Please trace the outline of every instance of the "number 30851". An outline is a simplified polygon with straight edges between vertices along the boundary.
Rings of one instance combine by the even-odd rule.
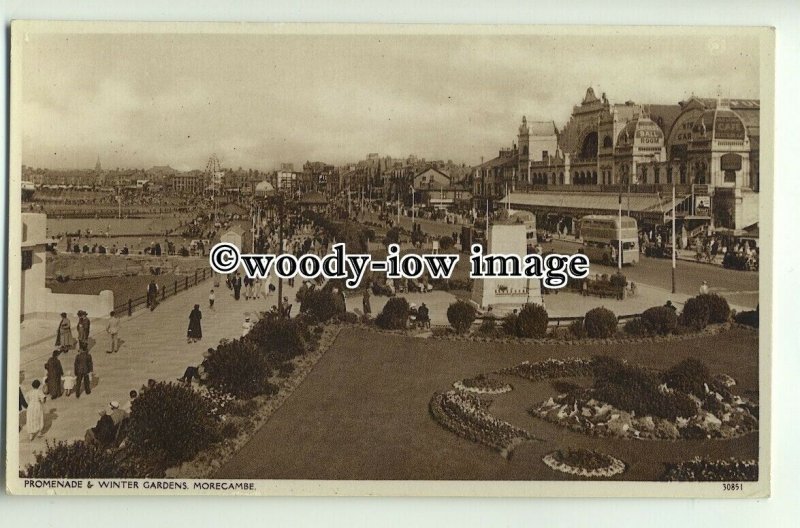
[[[726,491],[743,491],[743,484],[741,483],[723,483],[723,490]]]

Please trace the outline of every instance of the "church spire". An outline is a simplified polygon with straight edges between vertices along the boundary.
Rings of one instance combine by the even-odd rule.
[[[100,156],[98,155],[95,167],[95,171],[97,172],[101,172],[102,170],[101,162],[100,160]]]

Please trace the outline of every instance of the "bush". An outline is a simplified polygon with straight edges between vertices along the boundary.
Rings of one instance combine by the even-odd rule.
[[[517,316],[515,333],[518,337],[535,338],[545,337],[547,332],[548,315],[544,307],[537,304],[529,303],[524,305]]]
[[[701,330],[708,325],[710,318],[710,310],[709,303],[702,300],[697,297],[687,299],[680,317],[681,324],[694,330]]]
[[[704,385],[712,386],[713,382],[710,372],[706,364],[699,360],[692,358],[688,358],[673,366],[662,374],[662,379],[669,387],[681,392],[694,395],[701,398],[705,396],[705,389]]]
[[[678,319],[677,315],[672,308],[665,306],[658,306],[647,309],[643,312],[641,318],[649,327],[653,333],[660,335],[667,335],[673,333],[677,327]]]
[[[278,371],[279,371],[278,375],[283,378],[287,378],[295,371],[295,367],[294,363],[290,362],[283,362],[279,367]]]
[[[45,452],[36,452],[34,464],[27,466],[21,477],[26,478],[126,478],[136,476],[133,468],[121,462],[118,452],[95,447],[87,444],[80,440],[68,443],[61,441],[54,444],[47,444]]]
[[[359,317],[356,313],[350,312],[344,312],[336,315],[335,320],[342,323],[349,324],[357,324],[359,321]]]
[[[609,282],[615,289],[620,290],[624,289],[627,285],[627,281],[626,276],[618,271],[609,277]]]
[[[602,307],[598,307],[587,312],[584,318],[584,326],[587,336],[593,338],[606,338],[611,337],[616,333],[617,325],[617,320],[616,316],[612,311]]]
[[[728,322],[730,315],[730,308],[726,299],[716,294],[702,294],[695,297],[699,300],[707,304],[709,309],[709,323],[723,323]]]
[[[416,230],[411,233],[411,240],[412,244],[416,246],[416,245],[424,243],[425,239],[425,235],[424,234],[421,230]]]
[[[306,352],[306,341],[310,338],[306,320],[299,317],[294,319],[287,319],[271,317],[263,317],[255,325],[247,336],[267,358],[272,366],[276,366]]]
[[[568,329],[570,335],[575,338],[580,339],[587,337],[587,333],[585,328],[583,319],[573,321],[569,326]]]
[[[750,326],[755,328],[759,328],[759,310],[753,311],[745,311],[735,314],[734,320],[739,324]]]
[[[217,424],[212,415],[209,405],[203,397],[193,390],[182,385],[164,383],[162,382],[147,390],[132,402],[128,438],[132,445],[143,453],[171,465],[177,464],[192,458],[199,452],[219,439]]]
[[[393,227],[387,231],[386,235],[383,240],[384,245],[388,247],[391,244],[399,244],[401,231],[399,227]]]
[[[439,244],[440,250],[445,251],[451,249],[454,245],[454,241],[452,237],[448,236],[444,236],[439,239]]]
[[[478,333],[484,336],[491,337],[499,337],[502,333],[501,329],[497,325],[495,318],[488,318],[484,319],[478,329]]]
[[[502,324],[502,328],[505,334],[510,335],[516,335],[516,328],[517,324],[518,314],[513,312],[507,314],[503,319]]]
[[[380,328],[389,329],[405,329],[407,325],[410,309],[408,301],[402,297],[392,297],[387,302],[380,314],[376,318],[376,323]]]
[[[259,395],[273,393],[276,388],[267,381],[272,372],[268,359],[251,340],[242,340],[224,341],[215,349],[211,353],[206,362],[207,382],[209,386],[239,398],[246,399]]]
[[[650,336],[655,332],[648,322],[639,317],[632,319],[628,320],[623,327],[623,331],[627,334],[635,336]]]
[[[473,305],[468,302],[461,300],[459,300],[454,303],[450,304],[447,311],[447,317],[450,324],[458,334],[462,334],[468,331],[476,317],[476,311]]]
[[[335,316],[346,312],[346,305],[340,292],[334,293],[332,288],[307,291],[301,302],[300,311],[304,313],[310,313],[318,322],[326,322]]]

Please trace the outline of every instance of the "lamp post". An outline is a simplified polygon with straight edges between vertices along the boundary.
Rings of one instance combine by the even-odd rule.
[[[672,187],[672,235],[671,239],[672,245],[672,261],[671,290],[674,295],[676,292],[676,255],[677,251],[676,240],[676,197],[675,195],[676,191],[674,181]]]

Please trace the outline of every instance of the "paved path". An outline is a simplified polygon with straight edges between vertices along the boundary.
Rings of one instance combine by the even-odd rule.
[[[25,430],[20,433],[20,467],[34,461],[33,452],[45,449],[45,441],[82,439],[87,428],[94,425],[98,418],[98,411],[112,401],[127,402],[129,390],[138,389],[150,379],[169,381],[181,376],[186,366],[199,364],[205,349],[218,345],[219,339],[239,337],[245,313],[265,311],[278,301],[275,292],[267,300],[235,301],[223,284],[217,290],[215,309],[209,310],[207,296],[214,283],[210,279],[186,292],[166,300],[153,312],[143,310],[121,319],[120,332],[122,343],[119,353],[112,355],[105,352],[110,349],[110,340],[105,331],[105,324],[100,320],[95,321],[90,340],[95,372],[92,393],[79,398],[63,396],[45,403],[45,433],[31,443]],[[44,379],[44,363],[51,353],[55,322],[29,324],[27,331],[23,327],[20,375],[23,390],[27,391],[33,379]],[[187,344],[186,335],[189,313],[195,304],[200,304],[203,315],[202,324],[203,338],[199,343]],[[76,352],[72,351],[60,357],[65,371],[72,370]],[[284,295],[294,300],[294,289],[289,289],[284,283]],[[48,332],[48,339],[37,342],[36,336],[45,337],[42,332]],[[19,417],[24,424],[24,412]]]

